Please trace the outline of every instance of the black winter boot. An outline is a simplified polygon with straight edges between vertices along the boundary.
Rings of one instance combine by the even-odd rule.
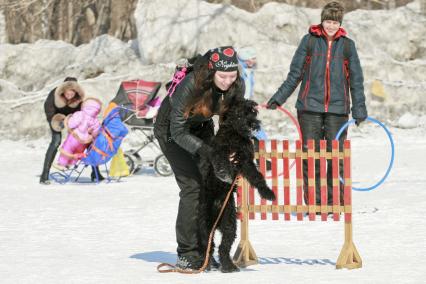
[[[92,165],[91,180],[93,182],[97,182],[95,181],[99,182],[105,179],[101,174],[98,166],[94,167]],[[97,178],[96,175],[96,171],[97,173]]]
[[[203,259],[199,257],[195,256],[178,256],[176,267],[183,270],[198,270],[202,267],[203,263]]]
[[[47,171],[45,174],[44,170],[40,177],[39,183],[42,184],[47,185],[51,184],[51,182],[48,178],[48,174],[49,175]]]
[[[45,155],[45,161],[44,159],[43,169],[42,173],[40,177],[40,184],[44,184],[46,185],[50,184],[49,177],[49,172],[54,159],[61,141],[61,134],[60,132],[56,132],[52,130],[52,138],[48,148]]]

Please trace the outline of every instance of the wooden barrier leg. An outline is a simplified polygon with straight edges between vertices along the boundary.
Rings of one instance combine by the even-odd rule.
[[[343,247],[336,263],[336,269],[346,268],[351,269],[358,268],[362,268],[362,261],[360,256],[353,242],[352,217],[352,194],[351,167],[351,162],[350,141],[345,139],[344,144],[344,195],[345,229],[345,241]],[[332,204],[339,204],[340,199],[340,195],[339,190],[337,190],[338,196],[334,196],[335,202]],[[336,143],[337,145],[337,141],[333,141],[333,149]]]
[[[360,256],[353,242],[352,235],[352,222],[345,222],[345,242],[336,263],[336,268],[338,269],[345,268],[349,269],[362,268],[362,261]]]
[[[256,254],[249,240],[248,233],[248,219],[249,217],[247,197],[248,197],[248,191],[249,185],[248,183],[244,178],[242,188],[242,195],[241,216],[242,220],[241,223],[241,238],[236,251],[233,258],[234,263],[240,267],[246,267],[250,265],[258,264],[258,259]]]

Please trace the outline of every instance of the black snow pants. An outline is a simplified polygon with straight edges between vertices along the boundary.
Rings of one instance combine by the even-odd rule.
[[[52,136],[51,141],[47,150],[45,156],[42,173],[40,177],[40,181],[45,181],[49,179],[49,172],[52,164],[57,152],[59,145],[60,147],[61,139],[61,132],[60,132],[53,130],[51,126],[50,127],[50,128]]]
[[[348,120],[348,115],[344,114],[322,113],[303,111],[298,111],[298,120],[302,131],[303,147],[303,151],[307,153],[307,141],[311,139],[315,140],[315,151],[319,153],[320,140],[327,140],[327,152],[331,152],[332,148],[332,142],[340,129]],[[332,192],[332,161],[327,159],[327,197],[328,205],[333,205]],[[321,205],[320,179],[320,164],[319,160],[315,160],[315,187],[316,205]],[[305,204],[308,204],[308,161],[303,159],[303,180],[304,198]],[[346,130],[339,136],[339,151],[343,151],[343,143],[347,136],[347,132]],[[340,204],[343,204],[343,186],[340,182]],[[340,176],[343,177],[343,164],[341,160],[339,163],[339,168]]]
[[[194,257],[201,257],[204,252],[199,252],[199,239],[198,235],[199,213],[199,201],[202,182],[201,174],[198,167],[199,159],[197,156],[193,155],[181,147],[172,140],[168,126],[156,127],[155,134],[163,153],[168,160],[174,173],[176,181],[180,189],[179,198],[180,196],[176,226],[177,252],[179,256]],[[191,133],[204,140],[210,139],[214,134],[214,128],[211,120],[202,124],[199,128],[191,130]]]

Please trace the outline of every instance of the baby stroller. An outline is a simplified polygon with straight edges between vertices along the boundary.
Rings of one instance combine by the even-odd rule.
[[[128,131],[126,127],[122,122],[120,116],[120,108],[112,108],[103,121],[99,135],[96,138],[85,151],[83,157],[72,168],[52,173],[51,176],[56,182],[63,184],[71,180],[73,174],[77,172],[77,176],[74,181],[78,180],[86,167],[91,166],[95,169],[99,166],[104,164],[107,175],[107,180],[110,181],[111,179],[109,175],[108,167],[106,165],[117,152],[124,137],[127,135]],[[95,170],[96,180],[99,183],[99,173]]]
[[[128,127],[132,135],[137,137],[136,145],[130,146],[134,148],[124,151],[124,156],[129,169],[130,173],[135,173],[145,166],[153,167],[156,173],[162,176],[169,176],[173,174],[172,170],[169,163],[166,158],[162,153],[157,141],[154,136],[153,130],[154,126],[154,120],[161,102],[160,98],[156,96],[161,86],[161,82],[152,82],[141,80],[134,80],[130,81],[123,81],[120,85],[119,89],[111,104],[115,105],[121,109],[120,112],[121,119]],[[152,146],[151,148],[156,154],[154,158],[142,158],[140,151],[148,146]]]

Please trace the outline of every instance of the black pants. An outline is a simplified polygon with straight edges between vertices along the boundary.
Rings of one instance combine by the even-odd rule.
[[[298,120],[302,131],[303,147],[303,151],[307,152],[307,141],[311,139],[315,140],[315,151],[319,153],[320,140],[327,140],[327,152],[331,152],[332,148],[332,142],[340,129],[348,120],[348,115],[344,115],[328,113],[321,113],[302,111],[298,111]],[[333,205],[332,192],[332,161],[327,159],[327,197],[328,205]],[[316,204],[321,205],[320,180],[320,164],[319,160],[315,160],[315,188]],[[308,204],[308,160],[303,160],[304,197],[305,203]],[[343,151],[343,143],[347,135],[346,129],[339,137],[339,151]],[[340,204],[343,204],[343,186],[340,182]],[[341,160],[339,163],[339,168],[340,176],[343,177],[343,164]]]
[[[179,198],[180,196],[176,226],[177,252],[179,256],[190,256],[199,257],[203,254],[199,250],[198,223],[199,225],[199,201],[202,182],[201,174],[198,167],[199,159],[178,145],[171,139],[169,131],[163,129],[159,130],[157,128],[155,134],[163,153],[169,161],[175,176],[176,181],[180,189]],[[213,136],[213,123],[207,122],[192,134],[205,140]]]
[[[40,178],[41,182],[49,179],[49,172],[52,164],[57,152],[59,145],[60,147],[61,139],[61,132],[58,132],[54,130],[50,127],[51,132],[52,136],[51,141],[47,150],[45,157],[43,166],[43,170]]]

